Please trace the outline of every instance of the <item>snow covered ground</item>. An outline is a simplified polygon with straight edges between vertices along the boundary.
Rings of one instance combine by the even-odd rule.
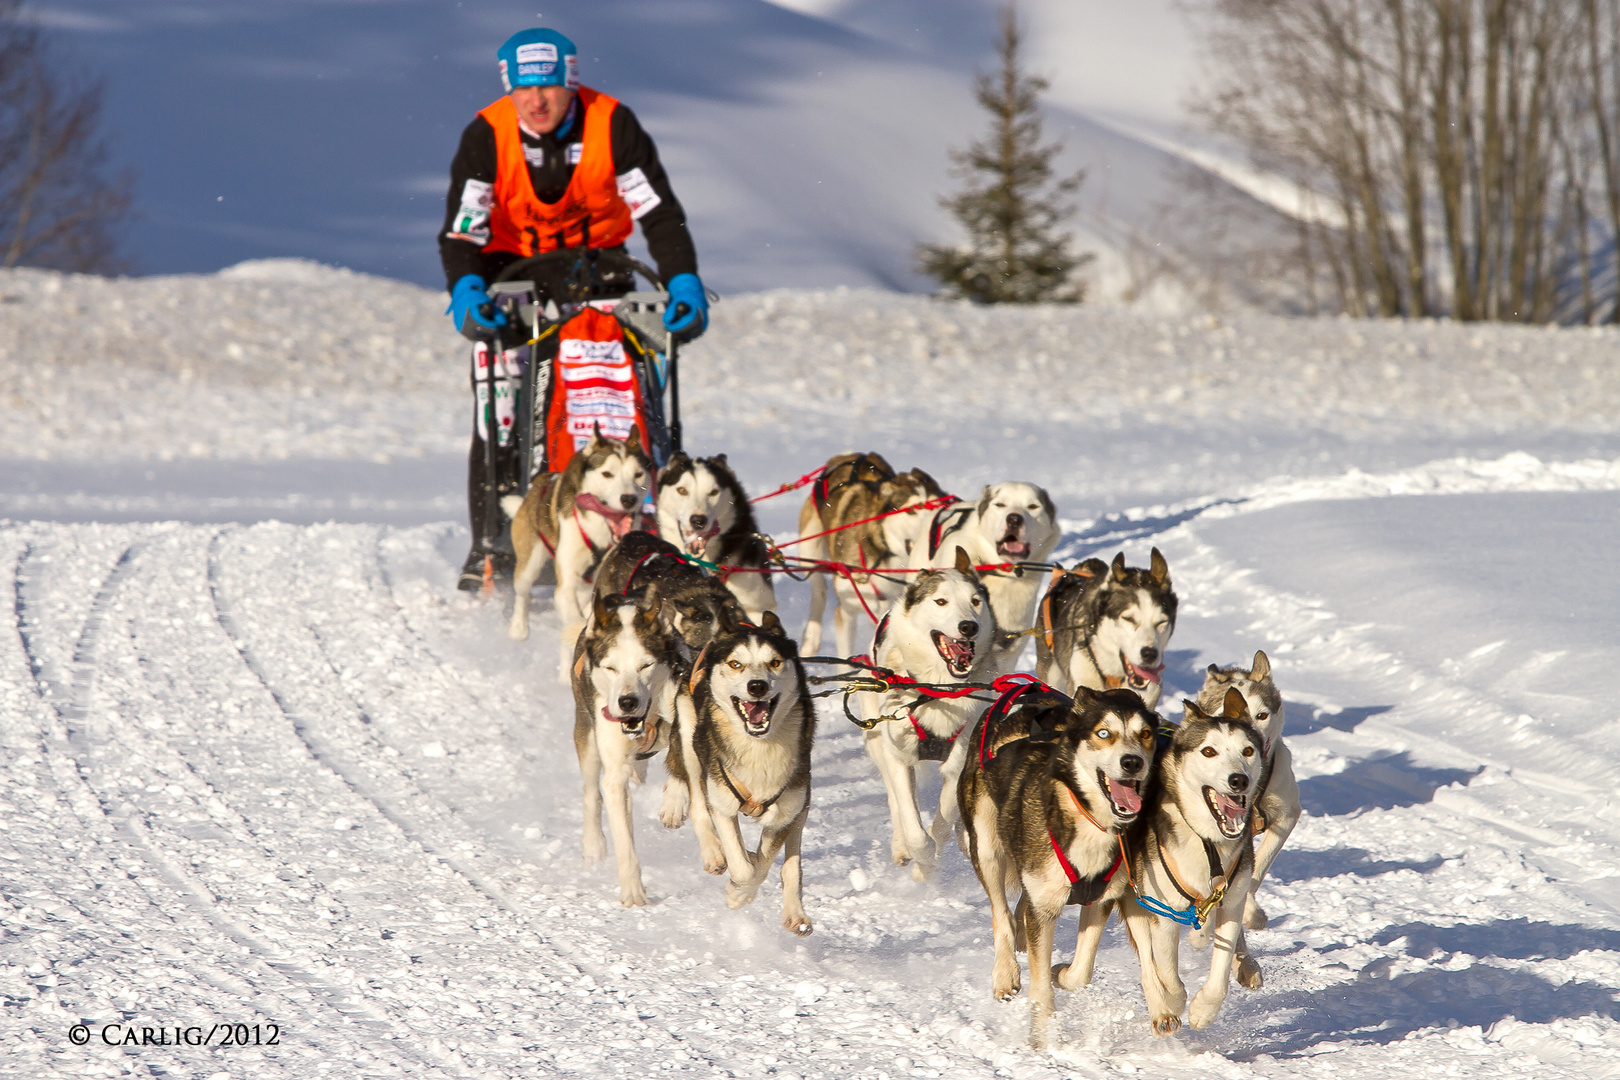
[[[718,306],[715,330],[687,352],[688,441],[699,452],[727,451],[756,491],[802,473],[836,449],[871,445],[965,493],[994,478],[1031,478],[1051,488],[1065,518],[1064,558],[1164,550],[1184,606],[1169,658],[1170,693],[1192,691],[1204,666],[1268,650],[1277,670],[1307,813],[1263,893],[1273,926],[1250,935],[1267,985],[1233,994],[1215,1027],[1158,1040],[1148,1032],[1130,948],[1111,930],[1093,987],[1060,998],[1056,1050],[1026,1049],[1027,1006],[990,1001],[988,908],[966,861],[953,853],[927,886],[888,865],[884,795],[855,730],[832,711],[822,717],[805,858],[809,940],[779,931],[774,880],[752,908],[730,913],[687,832],[664,833],[654,818],[660,769],[636,803],[650,907],[621,909],[609,868],[580,866],[578,783],[549,615],[523,646],[504,639],[501,612],[456,598],[464,363],[430,291],[306,266],[252,264],[223,276],[105,283],[15,271],[1,278],[0,365],[0,575],[12,628],[0,634],[0,1075],[192,1077],[647,1075],[946,1077],[1620,1076],[1620,907],[1615,900],[1620,732],[1603,677],[1620,663],[1611,533],[1620,501],[1614,332],[1243,319],[1223,323],[1088,311],[984,311],[868,292],[737,296]],[[100,1025],[198,1026],[279,1024],[278,1047],[107,1047]],[[792,532],[792,497],[762,504],[768,531]],[[789,627],[803,620],[804,586],[782,586]],[[317,319],[321,304],[369,313],[362,322]],[[81,1021],[98,1032],[88,1047],[68,1041]]]

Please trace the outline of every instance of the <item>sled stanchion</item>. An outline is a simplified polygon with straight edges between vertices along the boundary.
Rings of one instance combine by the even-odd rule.
[[[667,354],[669,373],[670,403],[670,421],[668,429],[673,454],[683,453],[682,432],[679,398],[679,385],[676,336],[671,330],[668,334]]]
[[[499,504],[496,450],[496,431],[497,425],[494,368],[496,350],[500,344],[498,334],[488,342],[485,352],[486,368],[485,381],[487,401],[479,422],[484,426],[485,456],[484,557],[481,595],[488,596],[494,593],[494,567],[495,537],[500,524],[501,512]]]

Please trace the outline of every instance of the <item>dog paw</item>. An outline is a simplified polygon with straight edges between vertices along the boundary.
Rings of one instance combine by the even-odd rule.
[[[1180,1029],[1181,1023],[1180,1016],[1165,1014],[1152,1018],[1151,1023],[1152,1030],[1156,1035],[1163,1036],[1169,1035]]]
[[[606,847],[604,838],[594,838],[587,836],[584,841],[582,850],[583,862],[587,865],[592,865],[602,860],[606,855]]]
[[[1243,918],[1243,924],[1247,929],[1256,930],[1265,930],[1269,924],[1269,917],[1263,909],[1250,898],[1246,903]]]
[[[529,634],[529,628],[526,622],[521,624],[515,621],[508,625],[507,635],[511,640],[520,642],[528,640]]]
[[[755,899],[757,889],[744,885],[739,885],[733,881],[727,884],[726,895],[726,903],[729,909],[737,909],[747,905]]]
[[[1202,1030],[1214,1022],[1223,1003],[1224,995],[1216,995],[1202,991],[1193,998],[1188,1011],[1189,1025],[1196,1030]]]
[[[709,874],[718,876],[725,873],[728,868],[727,862],[723,855],[711,857],[705,857],[704,862],[704,869]]]
[[[661,809],[658,816],[661,825],[668,830],[676,830],[682,828],[686,822],[687,816],[685,810],[672,811],[668,809]]]
[[[1014,999],[1021,990],[1021,979],[1019,970],[1015,964],[1009,972],[997,972],[993,975],[992,984],[992,995],[995,1000],[1004,1002]]]
[[[1249,955],[1245,953],[1238,956],[1235,967],[1235,977],[1239,985],[1249,990],[1259,990],[1263,985],[1263,973],[1257,962]]]
[[[646,906],[648,902],[644,888],[639,882],[632,886],[626,887],[621,887],[620,894],[621,904],[626,907]]]
[[[813,931],[813,925],[810,919],[802,912],[785,914],[783,921],[783,928],[800,937],[808,937]]]
[[[1053,983],[1064,990],[1072,991],[1089,983],[1089,974],[1083,975],[1077,965],[1071,963],[1055,965],[1051,968]]]

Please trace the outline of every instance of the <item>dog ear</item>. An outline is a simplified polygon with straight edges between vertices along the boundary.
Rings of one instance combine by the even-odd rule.
[[[1243,695],[1236,687],[1228,689],[1223,702],[1223,718],[1247,720],[1249,716],[1247,702]]]
[[[1126,565],[1124,553],[1122,551],[1117,553],[1112,565],[1112,576],[1114,581],[1121,583],[1126,582]]]
[[[1150,573],[1153,579],[1162,587],[1168,587],[1170,583],[1169,572],[1167,563],[1157,547],[1153,547],[1151,553]]]
[[[934,498],[943,496],[944,492],[942,487],[927,473],[919,468],[913,468],[909,473],[926,494]]]
[[[1271,667],[1267,655],[1261,650],[1257,650],[1250,673],[1250,679],[1254,681],[1261,681],[1271,676]]]
[[[657,483],[660,488],[665,487],[683,472],[691,467],[691,459],[683,451],[674,454],[659,473]]]
[[[1223,676],[1218,664],[1212,663],[1207,667],[1207,675],[1218,680]]]
[[[1043,508],[1048,520],[1055,525],[1057,518],[1057,513],[1055,505],[1047,491],[1043,488],[1037,486],[1038,499]]]
[[[638,609],[636,619],[645,626],[654,626],[658,624],[661,616],[662,600],[655,598],[649,607]]]
[[[608,622],[610,615],[610,611],[607,605],[605,596],[601,594],[594,594],[593,599],[593,625],[598,628],[604,627]]]
[[[1196,702],[1183,698],[1184,720],[1209,720],[1213,718],[1201,709]]]
[[[767,634],[778,637],[787,637],[784,628],[776,612],[772,610],[765,610],[760,620],[760,628]]]
[[[601,432],[599,421],[593,421],[593,442],[599,442],[604,440]]]
[[[981,517],[987,509],[992,498],[992,485],[986,485],[983,489],[980,499],[977,505],[977,512]]]
[[[720,465],[722,467],[729,468],[726,453],[720,453],[712,456],[709,460],[713,463]]]
[[[639,424],[633,422],[626,437],[625,442],[631,446],[639,448],[642,442]]]
[[[964,548],[958,545],[955,550],[955,569],[963,574],[975,575],[974,564]]]

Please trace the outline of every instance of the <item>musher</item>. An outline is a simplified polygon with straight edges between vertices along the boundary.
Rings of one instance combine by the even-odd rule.
[[[473,340],[488,339],[507,318],[492,306],[487,285],[518,259],[563,248],[584,247],[622,251],[638,220],[650,254],[671,298],[663,322],[679,341],[690,341],[706,329],[708,307],[684,213],[671,188],[654,144],[633,113],[614,98],[579,84],[575,43],[553,29],[528,29],[511,36],[496,53],[506,94],[482,110],[465,129],[452,164],[445,221],[438,243],[451,297],[449,312],[458,330]],[[477,591],[482,583],[486,485],[484,409],[476,406],[467,486],[473,545],[458,584],[462,590]],[[527,359],[526,348],[501,353],[495,370],[509,414],[497,420],[497,469],[501,491],[515,490],[519,441],[511,426],[510,405]],[[627,272],[621,281],[608,281],[606,295],[623,295],[635,286]],[[480,393],[482,347],[475,345],[472,370],[476,402]],[[497,555],[496,573],[509,581],[511,555]]]

